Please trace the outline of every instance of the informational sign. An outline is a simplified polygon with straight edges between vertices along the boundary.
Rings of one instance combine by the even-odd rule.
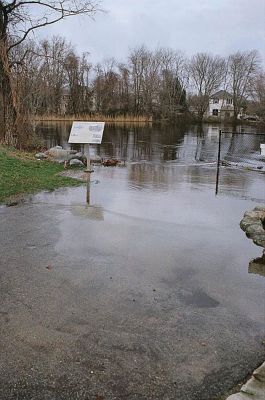
[[[75,144],[101,144],[104,130],[105,123],[103,122],[90,122],[78,121],[74,121],[72,125],[72,127],[69,138],[68,143]]]

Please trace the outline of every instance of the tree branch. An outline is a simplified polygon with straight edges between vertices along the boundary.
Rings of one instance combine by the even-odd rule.
[[[99,3],[91,1],[86,1],[79,0],[75,1],[65,0],[61,0],[48,2],[40,0],[30,0],[20,1],[14,0],[13,2],[3,8],[3,13],[6,13],[7,19],[10,16],[18,20],[16,25],[24,21],[25,28],[23,31],[22,37],[10,44],[7,50],[8,52],[15,47],[22,43],[32,31],[56,23],[65,18],[76,15],[87,14],[92,17],[99,8]],[[42,10],[39,18],[35,19],[27,16],[25,8],[28,6],[35,6],[38,8],[41,6]],[[0,0],[0,7],[4,5]],[[31,26],[27,27],[30,23]],[[6,25],[7,27],[8,20]]]

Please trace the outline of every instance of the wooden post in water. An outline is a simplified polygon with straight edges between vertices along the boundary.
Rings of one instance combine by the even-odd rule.
[[[221,138],[222,132],[220,128],[219,133],[218,150],[217,166],[216,179],[216,186],[215,195],[219,194],[218,193],[219,185],[219,180],[220,164],[221,148]]]
[[[90,157],[89,144],[85,144],[84,147],[84,152],[86,156],[87,160],[87,166],[85,171],[87,174],[87,186],[86,201],[87,205],[90,205],[90,175],[92,171],[91,170]]]

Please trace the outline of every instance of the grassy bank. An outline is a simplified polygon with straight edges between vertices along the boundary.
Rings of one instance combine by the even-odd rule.
[[[52,190],[60,187],[73,186],[77,186],[81,183],[73,179],[59,176],[57,174],[63,170],[63,166],[46,161],[38,161],[34,159],[34,155],[30,153],[20,152],[4,147],[0,147],[0,203],[7,202],[18,196],[37,192],[43,190]]]

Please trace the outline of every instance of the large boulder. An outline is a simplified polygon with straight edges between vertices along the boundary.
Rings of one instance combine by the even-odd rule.
[[[82,152],[78,152],[75,154],[75,158],[80,160],[83,161],[84,157],[85,157],[83,153]]]
[[[252,211],[248,211],[244,214],[244,218],[241,220],[240,225],[241,229],[244,230],[247,236],[252,239],[255,244],[264,248],[265,248],[265,207],[257,207]]]
[[[96,155],[92,156],[91,157],[91,163],[98,164],[102,163],[102,158],[100,156]]]
[[[37,158],[39,160],[47,159],[48,157],[49,156],[44,153],[40,152],[40,153],[35,154],[35,158]]]
[[[84,167],[84,165],[82,161],[78,159],[74,158],[75,159],[71,159],[69,163],[70,166],[80,166]]]
[[[50,159],[53,161],[58,162],[62,162],[72,160],[70,159],[75,158],[75,154],[78,152],[75,150],[65,150],[60,146],[56,146],[51,148],[47,151],[45,153],[48,157]]]
[[[247,382],[247,383],[242,386],[240,392],[231,396],[228,397],[227,400],[264,400],[265,386],[265,361],[259,368],[254,371],[252,376]]]

